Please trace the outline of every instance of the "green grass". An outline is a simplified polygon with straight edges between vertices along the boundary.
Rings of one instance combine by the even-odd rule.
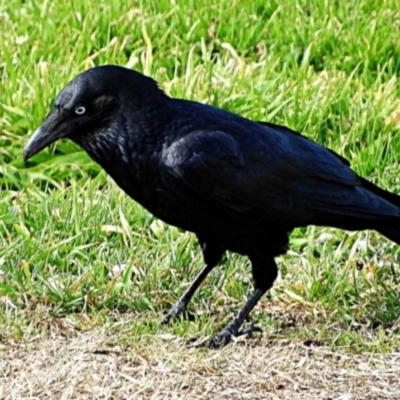
[[[203,261],[194,236],[163,224],[125,196],[77,146],[64,140],[24,165],[21,152],[30,133],[40,124],[57,94],[72,77],[90,66],[112,63],[132,67],[156,78],[169,95],[210,103],[253,119],[285,124],[348,158],[356,171],[389,190],[400,193],[398,158],[400,154],[400,89],[397,77],[400,73],[400,13],[397,0],[337,2],[325,0],[293,1],[228,1],[142,1],[127,7],[126,2],[84,1],[63,2],[1,1],[0,12],[0,254],[0,336],[20,338],[44,329],[43,321],[69,317],[81,329],[114,321],[118,313],[129,313],[132,319],[131,342],[159,330],[159,320],[192,279]],[[389,351],[399,346],[400,286],[399,247],[374,232],[351,233],[338,230],[312,227],[293,232],[290,252],[279,259],[281,275],[272,292],[252,314],[267,335],[321,341],[333,347],[345,347],[351,350]],[[165,330],[187,337],[214,334],[235,314],[252,288],[248,259],[229,254],[223,266],[215,270],[193,299],[190,310],[197,315],[196,322],[180,321]]]

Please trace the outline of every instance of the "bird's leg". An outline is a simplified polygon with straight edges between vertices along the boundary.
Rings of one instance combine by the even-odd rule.
[[[172,318],[182,315],[185,311],[187,306],[195,292],[200,285],[213,268],[217,265],[225,251],[225,250],[216,245],[206,241],[202,240],[199,237],[199,241],[202,249],[205,264],[192,283],[177,302],[173,305],[167,314],[163,319],[161,323],[164,324],[168,324]]]
[[[222,347],[229,343],[233,337],[237,337],[246,334],[251,334],[255,329],[254,327],[247,331],[241,332],[240,328],[261,297],[271,288],[277,276],[277,267],[273,258],[262,262],[260,257],[251,257],[253,277],[255,289],[243,307],[234,320],[225,327],[218,335],[211,339],[210,344],[210,348],[216,349],[217,348]]]
[[[255,289],[247,301],[244,306],[234,320],[230,323],[215,337],[211,339],[210,344],[210,348],[217,348],[222,347],[229,343],[233,337],[237,337],[242,335],[243,333],[239,331],[241,326],[251,311],[265,292],[260,289]]]
[[[214,267],[216,265],[205,264],[192,283],[189,287],[180,298],[170,309],[163,319],[161,323],[163,324],[167,324],[170,322],[171,318],[176,317],[181,315],[185,312],[186,308],[192,297],[195,292],[205,278]]]

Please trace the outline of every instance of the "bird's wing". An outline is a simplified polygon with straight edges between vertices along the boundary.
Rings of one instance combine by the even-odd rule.
[[[258,121],[258,123],[283,134],[290,134],[298,136],[306,140],[310,140],[308,138],[302,135],[298,132],[291,129],[287,127],[263,121]],[[342,161],[345,165],[350,166],[350,162],[345,158],[340,155],[334,151],[330,149],[326,148],[328,151]]]
[[[235,137],[223,131],[195,131],[178,139],[162,152],[162,163],[167,174],[178,180],[180,184],[188,187],[207,202],[211,203],[238,219],[254,222],[267,218],[272,219],[276,218],[295,226],[311,224],[329,224],[335,217],[346,218],[373,218],[377,215],[396,213],[392,205],[362,187],[362,181],[340,157],[321,146],[298,135],[275,132],[272,126],[258,136],[248,136]]]

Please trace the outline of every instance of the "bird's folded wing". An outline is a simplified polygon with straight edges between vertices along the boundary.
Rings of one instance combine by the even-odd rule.
[[[262,135],[257,139],[238,141],[234,136],[222,131],[195,131],[179,139],[163,150],[162,159],[165,171],[207,201],[236,218],[250,222],[256,222],[265,218],[275,219],[295,225],[320,224],[336,216],[342,217],[373,218],[378,208],[380,214],[393,212],[391,205],[363,188],[361,180],[341,159],[327,149],[297,135]]]

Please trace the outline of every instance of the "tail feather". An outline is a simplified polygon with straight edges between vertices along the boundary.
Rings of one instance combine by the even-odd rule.
[[[393,219],[384,221],[377,223],[375,229],[383,235],[389,239],[400,245],[400,217],[393,217]],[[400,196],[385,190],[377,186],[365,179],[361,177],[363,186],[371,192],[400,208],[400,200]],[[399,216],[400,214],[400,209],[399,210]]]
[[[376,230],[386,237],[392,241],[393,241],[398,244],[400,244],[400,221],[396,219],[397,220],[393,223],[397,224],[394,226],[390,226],[388,221],[384,224],[381,225],[383,226],[377,226]]]
[[[394,193],[385,190],[377,186],[371,182],[364,178],[360,177],[363,187],[382,198],[399,207],[400,207],[400,196]]]

